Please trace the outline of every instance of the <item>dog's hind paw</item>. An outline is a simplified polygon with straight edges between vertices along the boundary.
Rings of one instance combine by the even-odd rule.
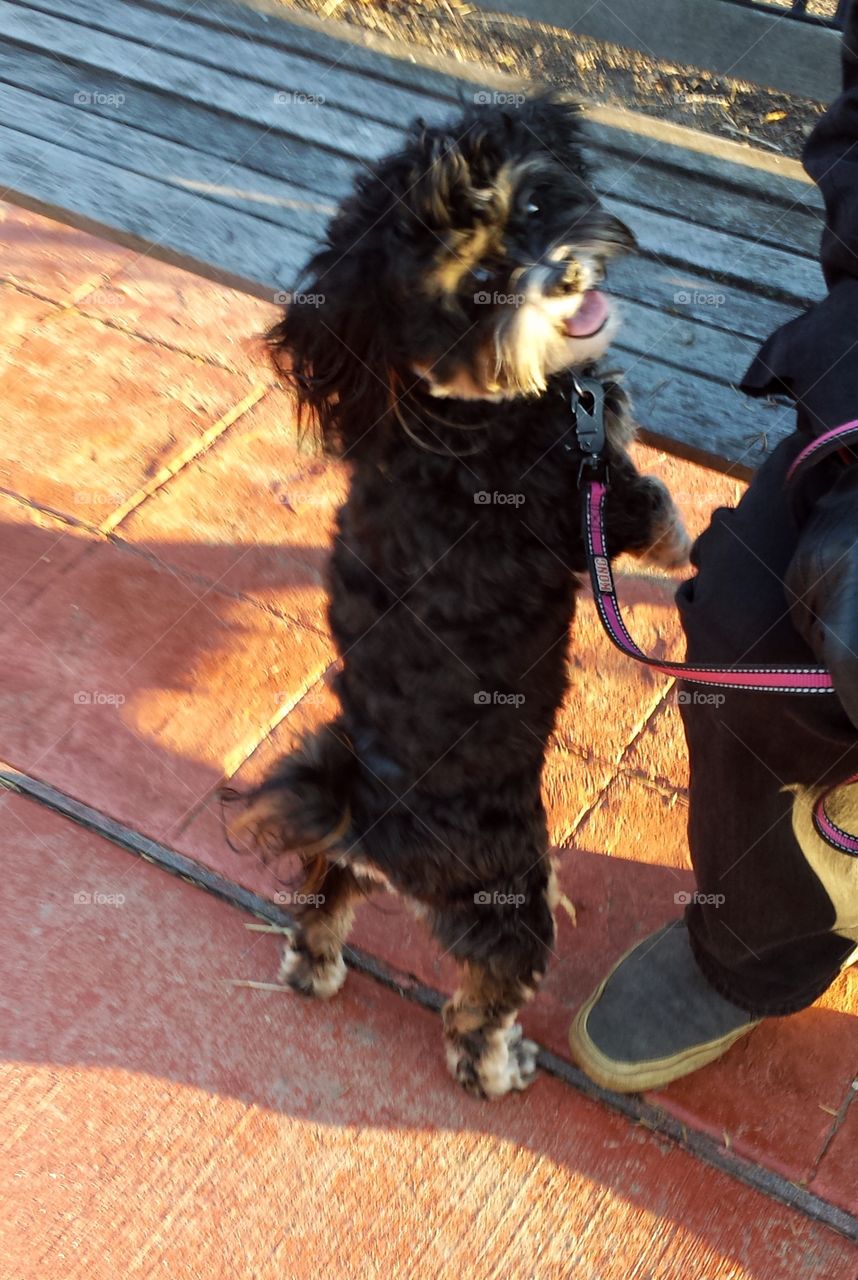
[[[315,960],[307,953],[297,948],[286,945],[278,973],[278,980],[302,995],[324,999],[329,999],[341,989],[347,977],[347,969],[341,954],[333,958]]]
[[[535,1042],[524,1038],[521,1027],[515,1024],[506,1030],[496,1030],[478,1037],[467,1037],[470,1042],[463,1045],[448,1042],[447,1061],[452,1075],[468,1092],[477,1097],[492,1099],[501,1097],[511,1091],[521,1091],[528,1087],[536,1077],[538,1047]]]
[[[537,1064],[538,1046],[534,1041],[524,1038],[521,1027],[516,1024],[511,1030],[508,1043],[509,1055],[507,1070],[508,1089],[523,1090],[533,1082],[537,1073]]]

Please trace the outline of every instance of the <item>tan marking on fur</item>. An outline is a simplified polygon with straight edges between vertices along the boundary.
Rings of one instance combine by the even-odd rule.
[[[329,914],[325,912],[324,906],[320,908],[310,907],[302,910],[299,925],[302,938],[314,959],[333,959],[341,954],[341,948],[351,929],[354,919],[354,907],[350,901],[343,904],[334,912]]]
[[[276,794],[261,796],[243,809],[230,816],[226,827],[231,838],[239,838],[246,833],[255,842],[267,828],[274,828],[282,822],[282,814],[279,809]],[[346,809],[335,828],[317,841],[296,845],[295,849],[303,856],[312,857],[325,852],[342,840],[348,830],[351,820],[350,810]]]
[[[500,389],[490,376],[488,371],[494,357],[487,348],[478,361],[483,368],[483,379],[481,383],[472,370],[463,365],[459,366],[453,378],[444,383],[437,382],[430,366],[423,364],[414,364],[415,371],[429,383],[431,393],[436,397],[469,400],[482,400],[501,401],[504,397]]]
[[[614,447],[624,449],[636,439],[638,432],[638,427],[631,410],[631,405],[627,403],[623,410],[616,412],[606,409],[605,416],[605,427],[608,440]],[[619,380],[616,374],[604,374],[602,379],[614,382]]]
[[[533,1082],[538,1047],[534,1042],[523,1038],[521,1028],[517,1023],[505,1019],[504,1024],[486,1034],[486,1049],[474,1065],[480,1087],[488,1099],[500,1098],[512,1090],[522,1091]],[[460,1063],[469,1057],[468,1052],[448,1042],[446,1052],[448,1068],[453,1078],[457,1080]],[[515,1014],[510,1014],[508,1019],[514,1019]]]
[[[341,953],[323,965],[311,966],[311,986],[313,996],[322,999],[329,999],[341,989],[347,977],[347,969]],[[291,977],[301,968],[309,964],[307,957],[302,953],[287,948],[284,952],[278,971],[278,981],[288,984]]]
[[[382,888],[390,890],[392,887],[388,878],[379,868],[365,858],[358,856],[349,856],[348,865],[355,875],[372,882]]]
[[[507,163],[499,169],[491,186],[487,188],[471,187],[470,195],[475,204],[480,203],[492,208],[492,226],[481,224],[467,231],[451,233],[444,248],[440,253],[438,265],[429,278],[433,287],[451,295],[459,291],[463,279],[490,253],[502,250],[505,225],[514,204],[516,192],[523,181],[541,172],[551,171],[551,162],[535,156],[527,160]],[[480,290],[475,283],[475,293]]]
[[[451,295],[459,292],[463,278],[469,274],[489,252],[493,243],[493,231],[486,226],[480,225],[463,237],[461,231],[456,237],[452,237],[441,253],[440,263],[429,277],[430,288],[433,293],[437,291]],[[475,282],[475,292],[479,291]]]
[[[573,926],[577,928],[578,921],[576,908],[573,902],[563,893],[559,893],[558,900],[558,904],[566,913],[572,922]]]
[[[545,892],[546,901],[551,911],[555,910],[560,901],[561,895],[557,875],[556,867],[553,859],[549,858],[548,861],[549,872]]]

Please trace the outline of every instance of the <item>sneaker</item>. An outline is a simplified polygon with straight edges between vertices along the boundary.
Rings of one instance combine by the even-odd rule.
[[[569,1033],[573,1059],[599,1085],[618,1092],[636,1092],[660,1087],[693,1072],[723,1055],[736,1041],[754,1028],[760,1021],[720,996],[705,980],[693,956],[685,924],[678,920],[642,941],[623,956],[578,1013]]]

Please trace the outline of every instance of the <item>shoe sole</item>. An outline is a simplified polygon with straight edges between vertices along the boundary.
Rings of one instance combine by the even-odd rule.
[[[723,1056],[733,1044],[759,1025],[760,1019],[751,1022],[724,1037],[698,1045],[668,1058],[647,1060],[641,1063],[622,1063],[608,1057],[600,1051],[587,1033],[587,1021],[590,1013],[601,997],[612,976],[641,943],[636,943],[616,963],[587,1002],[581,1007],[570,1028],[569,1042],[573,1060],[598,1085],[616,1092],[635,1093],[661,1087],[692,1073]]]

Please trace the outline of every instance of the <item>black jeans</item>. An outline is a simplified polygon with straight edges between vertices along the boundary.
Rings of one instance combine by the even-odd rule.
[[[802,695],[699,689],[685,684],[680,701],[691,764],[689,842],[699,890],[686,914],[695,957],[708,980],[723,996],[758,1016],[787,1014],[812,1003],[833,980],[858,941],[834,930],[843,927],[842,900],[856,898],[856,859],[827,848],[819,855],[796,816],[817,787],[839,783],[858,772],[858,733],[834,694]],[[691,555],[699,574],[681,586],[676,597],[687,639],[687,660],[696,663],[764,663],[816,665],[817,660],[788,619],[789,598],[784,582],[800,533],[785,486],[786,470],[809,437],[797,431],[765,462],[736,510],[719,509]],[[858,922],[858,899],[850,919]]]

